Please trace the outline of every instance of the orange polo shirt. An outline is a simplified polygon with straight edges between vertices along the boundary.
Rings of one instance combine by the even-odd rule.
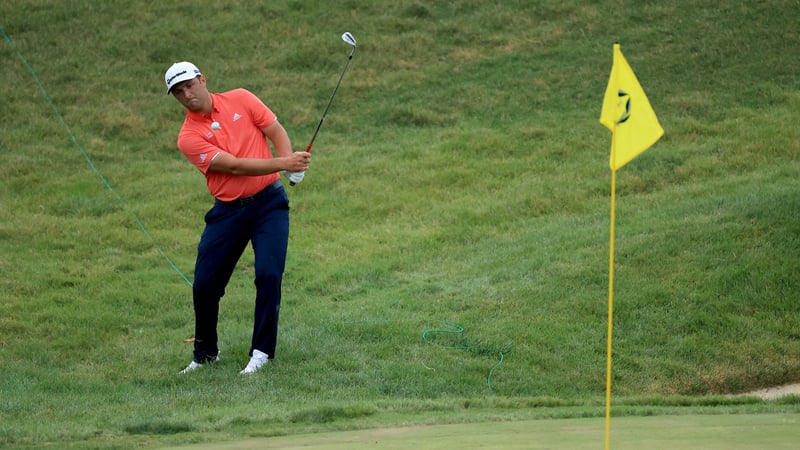
[[[277,121],[276,115],[255,95],[244,89],[236,89],[223,93],[211,93],[213,110],[210,115],[199,114],[188,110],[177,140],[178,147],[188,160],[205,175],[209,192],[219,200],[228,201],[247,196],[253,195],[279,179],[281,174],[277,173],[260,176],[237,176],[209,171],[210,162],[222,151],[229,153],[238,158],[273,158],[268,141],[261,130]],[[214,122],[219,124],[218,130],[211,127]]]

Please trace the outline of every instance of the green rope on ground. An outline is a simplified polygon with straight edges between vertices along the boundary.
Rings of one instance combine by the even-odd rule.
[[[428,340],[428,335],[432,333],[459,334],[463,334],[464,328],[457,324],[446,321],[441,321],[446,325],[452,329],[433,329],[425,330],[422,334],[423,341],[432,344],[432,342]],[[489,389],[493,389],[492,380],[493,373],[499,366],[503,364],[505,358],[504,351],[502,350],[497,352],[500,356],[500,361],[490,369],[487,379],[487,385]],[[473,350],[479,353],[485,353],[487,349],[478,349],[467,344],[464,344],[448,346],[436,344],[445,349],[450,349]]]
[[[72,142],[78,149],[91,169],[107,189],[112,193],[123,210],[127,209],[124,201],[120,195],[115,191],[108,181],[100,172],[89,155],[77,139],[74,133],[54,103],[34,70],[27,61],[22,54],[15,46],[12,40],[1,25],[0,32],[8,44],[15,52],[18,58],[27,69],[31,75],[41,92],[44,98],[50,106],[62,125],[66,130]],[[157,245],[155,241],[146,228],[143,223],[135,213],[131,212],[136,223],[145,236],[154,246],[161,256],[165,258],[174,271],[178,273],[190,288],[193,284],[188,278],[166,254],[161,247]]]

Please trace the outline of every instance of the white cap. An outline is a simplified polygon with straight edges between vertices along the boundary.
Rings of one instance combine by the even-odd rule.
[[[202,74],[200,71],[193,63],[184,61],[173,64],[165,73],[165,81],[167,88],[167,94],[169,94],[174,86],[180,82],[192,79]]]

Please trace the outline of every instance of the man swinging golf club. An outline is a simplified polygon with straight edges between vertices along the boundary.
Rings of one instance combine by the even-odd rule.
[[[215,198],[214,205],[205,216],[205,227],[199,242],[193,282],[193,299],[195,318],[195,330],[193,359],[181,374],[193,371],[219,359],[217,328],[220,301],[236,265],[247,245],[251,242],[255,257],[255,279],[256,293],[253,330],[249,361],[241,374],[255,373],[275,357],[282,282],[289,234],[289,201],[280,179],[280,171],[303,172],[309,167],[310,152],[292,152],[290,139],[274,113],[255,95],[244,89],[237,89],[222,93],[209,93],[204,74],[191,62],[180,62],[171,66],[165,73],[166,89],[187,111],[177,142],[178,149],[206,176],[208,189]],[[275,156],[271,151],[270,142],[274,148]]]

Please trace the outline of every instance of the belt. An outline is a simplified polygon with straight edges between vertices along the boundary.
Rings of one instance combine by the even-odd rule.
[[[252,196],[242,197],[236,199],[231,201],[227,201],[217,200],[217,202],[223,205],[236,208],[246,206],[254,203],[258,201],[259,197],[263,196],[267,194],[275,191],[282,187],[282,184],[280,180],[277,180],[262,190]]]

